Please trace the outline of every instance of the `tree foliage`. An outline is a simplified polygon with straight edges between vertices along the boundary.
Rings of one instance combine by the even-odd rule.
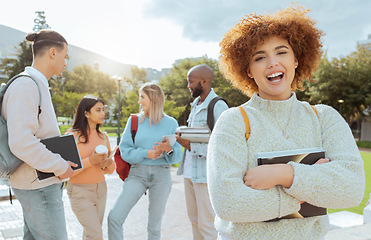
[[[230,106],[237,106],[247,101],[248,97],[244,95],[238,90],[232,87],[230,83],[225,80],[219,70],[217,60],[211,59],[206,56],[197,59],[193,58],[188,58],[180,60],[173,64],[173,67],[170,72],[160,79],[159,83],[163,90],[166,97],[165,108],[166,113],[178,119],[179,125],[185,125],[190,111],[190,104],[193,100],[189,90],[187,87],[187,72],[193,67],[200,64],[206,64],[214,70],[214,78],[212,86],[217,94],[227,99]]]
[[[117,89],[115,80],[108,74],[95,70],[89,65],[84,64],[74,68],[72,72],[64,74],[64,81],[62,84],[64,91],[80,93],[87,93],[92,94],[104,99],[109,99],[116,90]]]
[[[149,82],[145,68],[138,68],[137,66],[133,66],[131,69],[130,75],[123,78],[120,82],[121,100],[120,98],[121,107],[120,111],[121,115],[121,124],[125,125],[130,115],[131,114],[139,112],[139,105],[138,101],[139,97],[139,90],[142,85]],[[118,109],[118,96],[112,105],[113,109],[114,119],[117,119]]]
[[[362,112],[367,106],[371,104],[370,98],[371,94],[371,51],[363,48],[358,48],[358,49],[346,57],[336,58],[329,60],[326,55],[322,59],[318,70],[315,75],[315,82],[310,83],[306,83],[307,89],[305,95],[309,97],[309,101],[316,104],[319,103],[330,105],[339,111],[349,123],[354,120],[362,117]]]
[[[2,59],[0,66],[1,69],[3,69],[5,74],[10,78],[24,71],[24,70],[26,66],[31,66],[33,59],[32,51],[32,47],[30,43],[24,41],[20,43],[19,43],[18,47],[16,47],[17,51],[16,56],[16,58],[6,58]]]

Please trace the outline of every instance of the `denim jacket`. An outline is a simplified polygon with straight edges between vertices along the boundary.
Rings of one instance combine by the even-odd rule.
[[[191,181],[195,183],[207,183],[206,168],[206,160],[208,145],[208,143],[191,143],[190,144],[192,156],[192,176]],[[207,122],[207,112],[210,101],[214,98],[218,96],[212,88],[205,100],[201,105],[201,107],[197,113],[195,108],[201,97],[197,97],[191,104],[191,109],[190,114],[187,121],[189,127],[208,127]],[[221,114],[228,108],[227,104],[223,101],[217,101],[214,107],[214,115],[215,123]],[[187,150],[185,150],[177,173],[178,175],[182,175],[184,170],[184,163]]]

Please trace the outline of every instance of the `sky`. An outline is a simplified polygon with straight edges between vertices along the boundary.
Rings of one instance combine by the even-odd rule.
[[[65,0],[61,1],[39,0],[26,1],[14,0],[2,0],[0,10],[0,24],[15,28],[25,32],[32,32],[36,16],[35,11],[45,11],[46,20],[51,29],[61,33],[69,43],[97,53],[122,63],[158,69],[169,68],[179,59],[190,57],[200,57],[206,55],[211,58],[218,59],[220,49],[219,44],[224,34],[244,16],[254,12],[258,14],[271,13],[289,6],[291,1],[285,0],[141,0]],[[312,10],[309,15],[317,22],[317,27],[326,34],[323,38],[324,49],[330,58],[337,58],[347,55],[356,50],[357,41],[366,40],[371,31],[371,1],[367,0],[296,0],[297,3]]]

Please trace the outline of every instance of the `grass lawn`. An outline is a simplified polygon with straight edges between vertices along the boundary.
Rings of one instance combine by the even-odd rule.
[[[342,211],[347,211],[363,215],[363,210],[370,196],[371,188],[371,153],[361,152],[361,155],[364,162],[364,166],[366,182],[365,193],[362,201],[361,204],[355,207],[344,209],[328,209],[329,214],[330,213]]]
[[[111,137],[117,137],[117,127],[104,127],[100,128],[101,131],[106,132],[107,132],[107,134]],[[72,126],[66,125],[60,125],[59,127],[61,134],[63,134],[67,131],[66,130],[70,128]],[[120,129],[122,135],[122,131],[125,129],[123,128]]]

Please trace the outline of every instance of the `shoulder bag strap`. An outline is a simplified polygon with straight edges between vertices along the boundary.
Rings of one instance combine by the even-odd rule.
[[[79,141],[79,134],[77,130],[73,129],[71,130],[76,133],[76,136],[75,139],[77,145]]]
[[[210,102],[208,106],[207,119],[207,125],[208,125],[210,130],[212,131],[215,124],[214,113],[214,107],[217,101],[222,100],[229,106],[227,100],[219,96],[218,96],[214,98],[210,101]]]
[[[249,119],[247,115],[245,110],[244,110],[242,106],[239,106],[239,109],[243,117],[245,123],[246,131],[245,135],[246,141],[247,141],[250,135],[251,131],[249,121]]]
[[[316,107],[312,105],[310,105],[312,109],[313,109],[317,116],[318,118],[318,113]]]
[[[12,82],[14,82],[17,78],[22,77],[28,77],[32,79],[35,83],[37,85],[39,96],[38,113],[38,119],[41,112],[41,92],[40,87],[37,81],[32,76],[28,74],[22,73],[23,74],[19,74],[11,78],[4,87],[5,88],[1,89],[0,96],[0,111],[1,113],[3,99],[5,94],[5,92],[8,88]]]
[[[131,132],[133,143],[135,143],[135,137],[137,132],[138,126],[138,115],[134,114],[131,114]]]
[[[246,140],[247,141],[250,135],[251,131],[248,117],[245,110],[244,110],[242,106],[239,106],[239,109],[244,119],[246,130],[245,136]],[[316,108],[314,108],[316,107],[311,105],[312,109],[313,109],[317,116],[318,118],[318,113]]]
[[[103,132],[104,138],[105,146],[107,146],[107,137],[105,132]]]

